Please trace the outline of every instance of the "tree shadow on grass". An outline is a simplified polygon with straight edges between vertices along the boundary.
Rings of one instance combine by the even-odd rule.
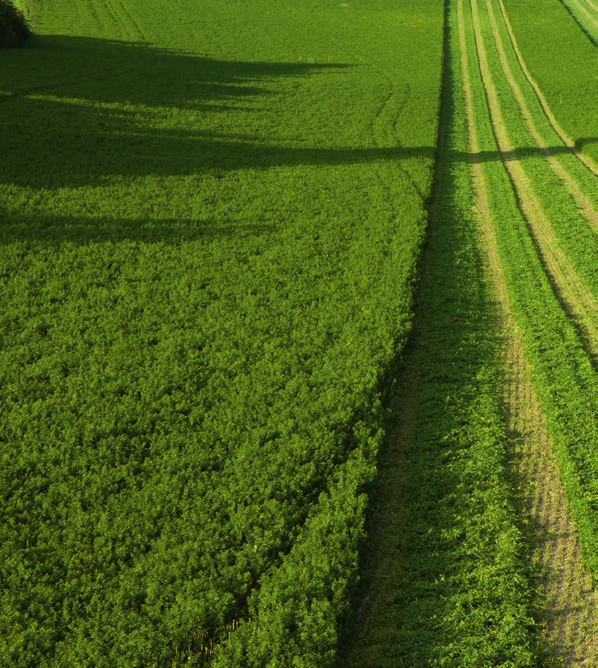
[[[0,183],[47,189],[102,184],[102,178],[150,175],[166,176],[201,172],[211,168],[238,169],[250,166],[268,166],[285,158],[272,156],[276,149],[253,149],[256,138],[242,134],[228,135],[209,128],[203,121],[207,116],[241,110],[248,114],[256,109],[258,100],[267,100],[272,94],[272,83],[285,78],[303,78],[315,72],[349,67],[341,64],[318,64],[221,61],[144,45],[81,37],[48,36],[34,38],[31,45],[5,63],[0,76],[0,143],[3,155],[0,165]]]
[[[288,146],[271,143],[271,138],[245,134],[229,135],[199,128],[195,130],[151,127],[147,122],[152,117],[134,107],[97,107],[80,98],[44,99],[27,96],[13,96],[0,105],[0,117],[4,116],[0,131],[0,142],[4,154],[0,170],[0,183],[48,190],[106,185],[112,178],[154,176],[160,177],[223,172],[247,169],[266,169],[304,165],[331,165],[358,164],[418,157],[432,159],[436,152],[434,146],[373,148]],[[506,157],[495,151],[481,152],[475,156],[475,161],[514,160],[541,154],[540,148],[517,148]],[[548,154],[555,155],[571,151],[565,145],[548,148]],[[472,158],[468,152],[454,155],[455,160],[469,162]],[[230,93],[238,96],[255,95],[240,85],[241,92]],[[222,101],[224,93],[220,90],[217,98]]]
[[[286,79],[298,80],[322,71],[339,72],[352,66],[344,64],[318,64],[220,61],[142,44],[79,37],[35,36],[27,47],[5,60],[0,71],[0,185],[28,188],[35,194],[61,189],[107,186],[123,178],[184,176],[208,174],[219,177],[236,170],[258,170],[305,165],[346,165],[417,158],[434,159],[436,147],[315,147],[276,143],[270,135],[222,132],[201,122],[201,118],[230,113],[252,114],[262,106],[276,109],[273,83]],[[77,238],[123,238],[142,239],[147,233],[154,239],[159,228],[167,239],[227,234],[226,227],[203,225],[193,221],[168,220],[151,223],[138,220],[110,220],[98,218],[97,212],[89,211],[89,217],[3,214],[4,239],[31,238],[58,239]],[[538,148],[523,148],[514,150],[506,159],[519,159],[540,153]],[[498,152],[483,152],[474,157],[480,162],[504,159]],[[471,156],[467,152],[453,155],[453,160],[470,162]],[[183,115],[194,114],[200,121],[195,129]],[[549,148],[551,154],[568,152],[564,145]],[[584,137],[581,148],[597,139]],[[177,128],[176,115],[180,114],[182,121]]]
[[[23,214],[6,216],[0,210],[0,244],[8,244],[16,242],[41,242],[47,246],[68,242],[80,244],[101,243],[115,243],[123,241],[150,243],[169,243],[173,244],[194,241],[210,242],[219,239],[234,238],[238,240],[261,236],[275,231],[276,227],[259,221],[228,220],[162,219],[157,220],[98,217]]]
[[[261,84],[264,80],[275,80],[287,77],[301,77],[323,70],[336,70],[351,67],[346,64],[309,64],[305,63],[221,61],[186,52],[163,48],[147,43],[128,42],[105,39],[56,35],[36,36],[3,67],[0,77],[0,90],[17,96],[51,94],[64,99],[75,99],[104,104],[123,104],[212,110],[216,108],[234,109],[247,96],[268,94]]]

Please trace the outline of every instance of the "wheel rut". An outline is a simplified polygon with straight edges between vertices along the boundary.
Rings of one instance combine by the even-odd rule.
[[[504,4],[503,0],[498,0],[499,7],[505,24],[511,45],[513,49],[522,72],[527,81],[534,91],[539,103],[542,108],[547,119],[555,132],[561,139],[564,145],[568,147],[573,154],[580,160],[593,175],[598,176],[598,168],[589,157],[582,153],[560,125],[554,115],[546,99],[538,85],[531,75],[523,58]]]
[[[516,99],[529,132],[533,138],[541,153],[575,200],[584,217],[598,230],[598,214],[594,208],[592,203],[583,193],[574,179],[550,151],[538,129],[520,88],[515,79],[507,57],[497,21],[494,12],[491,0],[486,0],[486,5],[491,25],[494,31],[494,36],[501,67]]]
[[[525,355],[523,341],[512,311],[493,222],[486,181],[481,163],[472,158],[472,171],[477,200],[477,208],[482,238],[488,261],[489,274],[496,298],[496,320],[503,334],[503,354],[507,380],[504,397],[508,439],[512,454],[511,468],[517,487],[517,496],[530,547],[532,564],[538,573],[536,605],[540,613],[547,664],[565,662],[569,665],[596,665],[598,647],[595,641],[585,641],[598,636],[598,621],[596,613],[596,596],[592,589],[592,577],[582,564],[579,545],[568,508],[542,410],[531,383],[530,368]],[[458,24],[466,107],[472,156],[479,155],[479,149],[464,25],[463,0],[458,0]],[[479,42],[479,23],[475,17],[477,7],[471,4],[472,18]],[[484,69],[484,54],[478,51],[481,68]],[[490,88],[487,92],[489,99],[495,92]]]
[[[539,199],[521,163],[516,159],[511,159],[514,154],[514,147],[510,140],[499,101],[499,96],[492,78],[481,26],[477,1],[473,0],[470,5],[479,65],[495,137],[502,157],[521,208],[541,254],[545,267],[551,278],[560,301],[576,323],[582,335],[589,353],[595,364],[598,363],[598,303],[590,291],[579,277],[565,254],[560,247],[558,239]]]
[[[598,31],[598,15],[597,17],[598,7],[594,3],[588,0],[584,3],[578,0],[568,0],[568,4],[579,12],[588,22],[592,27],[594,29]]]

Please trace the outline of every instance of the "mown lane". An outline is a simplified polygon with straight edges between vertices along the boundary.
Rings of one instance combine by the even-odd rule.
[[[474,160],[473,169],[477,190],[479,218],[487,252],[505,341],[505,361],[508,371],[505,397],[507,412],[509,442],[513,453],[512,467],[527,528],[526,534],[532,549],[531,560],[539,574],[538,589],[545,588],[543,594],[536,593],[535,604],[541,612],[544,660],[564,660],[570,665],[591,663],[596,654],[595,633],[597,622],[591,575],[583,563],[579,544],[561,482],[545,418],[531,382],[532,370],[526,357],[524,341],[514,316],[495,229],[496,209],[490,205],[487,179],[482,165]],[[473,102],[465,35],[464,3],[460,0],[458,10],[461,40],[462,64],[466,89],[466,102],[472,153],[479,153],[478,135],[479,113],[477,120]],[[497,97],[489,81],[485,52],[480,53],[479,22],[475,4],[467,3],[470,22],[477,29],[470,33],[470,38],[477,37],[477,49],[482,77],[477,85],[484,83],[489,101],[488,112],[494,112],[494,132],[500,112],[496,107]],[[504,170],[513,170],[512,159],[504,160]],[[517,183],[511,171],[512,184]]]

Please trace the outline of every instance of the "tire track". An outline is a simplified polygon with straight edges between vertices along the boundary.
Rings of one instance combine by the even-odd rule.
[[[542,411],[531,384],[529,365],[525,357],[522,337],[514,319],[494,228],[486,183],[481,163],[472,158],[472,172],[483,244],[487,254],[489,274],[496,297],[496,317],[498,325],[504,333],[503,345],[507,384],[504,398],[507,418],[507,437],[514,455],[512,469],[518,484],[518,498],[525,516],[531,518],[531,535],[532,563],[541,570],[546,594],[538,604],[546,621],[545,641],[550,655],[569,664],[588,665],[596,658],[596,643],[589,646],[578,641],[580,637],[597,637],[592,632],[598,628],[595,611],[595,596],[591,591],[591,575],[583,568],[580,550],[564,493]],[[458,0],[458,27],[466,110],[472,157],[480,153],[478,142],[464,28],[463,0]]]
[[[553,282],[559,299],[580,330],[594,364],[598,364],[598,304],[591,293],[580,279],[560,247],[556,235],[524,169],[519,161],[508,159],[514,155],[514,147],[510,141],[498,99],[498,94],[491,75],[483,39],[477,4],[476,0],[471,0],[471,10],[477,54],[494,134],[506,169],[509,175],[521,209],[526,219],[542,257],[544,265]]]
[[[122,0],[105,0],[101,3],[96,3],[88,1],[86,2],[87,10],[97,26],[102,30],[112,39],[116,39],[123,38],[128,41],[140,41],[145,42],[146,40],[140,27],[127,9]]]
[[[570,138],[558,122],[540,88],[531,75],[525,63],[505,8],[503,0],[498,0],[498,2],[511,44],[522,72],[524,76],[534,91],[548,121],[565,146],[581,161],[592,174],[598,177],[598,166],[576,146],[574,141]]]
[[[145,42],[146,39],[139,25],[128,10],[125,4],[122,0],[106,0],[106,9],[110,14],[115,25],[121,27],[129,39]]]
[[[384,99],[372,119],[371,124],[371,133],[375,147],[380,149],[387,148],[388,139],[395,145],[396,131],[399,115],[401,110],[405,105],[408,99],[410,90],[408,85],[402,96],[402,100],[398,103],[397,108],[396,117],[388,129],[384,133],[384,128],[381,120],[384,116],[387,109],[390,109],[394,102],[398,97],[395,87],[392,81],[389,77],[382,75],[387,81],[390,88],[390,91]],[[412,176],[401,164],[401,160],[394,160],[393,164],[403,179],[411,185],[417,193],[421,200],[424,201],[425,197],[418,184]],[[382,185],[387,191],[390,197],[391,193],[381,174],[379,169],[375,167],[376,176]],[[388,124],[384,127],[388,128]]]
[[[598,31],[598,19],[595,14],[591,10],[597,11],[597,8],[589,1],[585,4],[576,0],[568,0],[568,5],[573,9],[574,9],[586,19],[593,29]],[[591,9],[587,9],[589,5]]]
[[[510,66],[493,9],[491,0],[486,0],[488,14],[492,28],[501,66],[507,80],[516,99],[527,127],[541,153],[550,165],[555,174],[561,179],[583,213],[584,217],[598,230],[598,214],[594,208],[592,202],[585,196],[576,182],[555,156],[551,154],[549,149],[538,129],[520,88],[515,79]]]

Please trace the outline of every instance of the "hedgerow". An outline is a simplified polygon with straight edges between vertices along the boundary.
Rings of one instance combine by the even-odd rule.
[[[15,7],[11,0],[0,0],[0,47],[13,47],[20,46],[30,36],[31,32],[29,27],[25,19],[23,12]]]

